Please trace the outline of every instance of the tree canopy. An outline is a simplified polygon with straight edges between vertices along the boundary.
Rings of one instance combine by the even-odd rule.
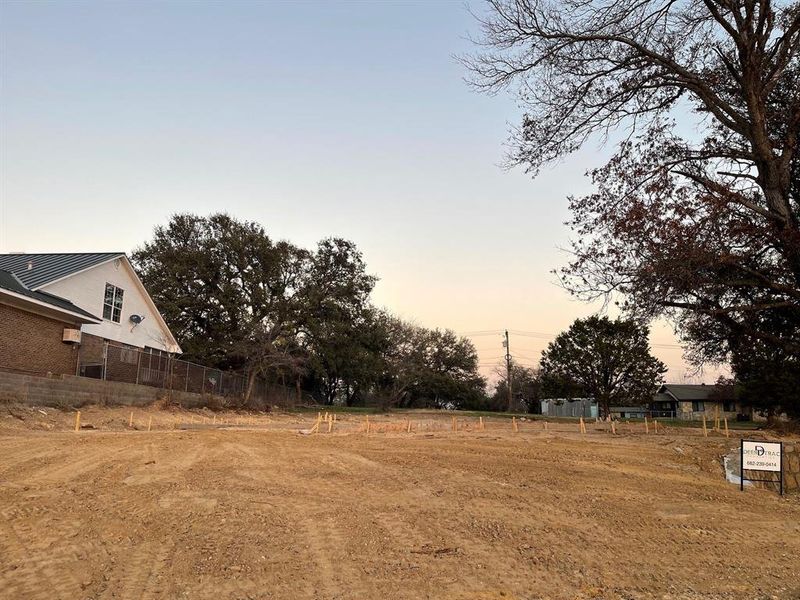
[[[574,151],[591,137],[626,134],[611,162],[590,172],[596,192],[571,199],[574,259],[561,272],[563,285],[582,298],[622,296],[622,306],[631,316],[647,319],[662,315],[672,319],[697,362],[730,360],[738,376],[754,381],[766,373],[764,357],[772,356],[795,371],[800,360],[800,60],[800,2],[614,0],[489,0],[487,16],[481,17],[483,50],[465,59],[477,88],[489,92],[513,90],[526,111],[513,139],[510,161],[535,172],[544,164]],[[686,134],[689,119],[700,134]],[[797,401],[784,395],[782,405],[793,406]]]
[[[526,410],[531,413],[537,414],[541,412],[541,401],[543,397],[542,381],[538,369],[529,368],[512,362],[511,369],[511,380],[512,400],[514,407],[518,410]],[[504,368],[498,368],[496,373],[498,377],[494,387],[494,392],[491,397],[489,406],[495,411],[508,410],[508,370]]]
[[[632,320],[612,320],[607,317],[592,316],[586,319],[577,319],[566,332],[559,334],[543,352],[541,362],[541,376],[545,392],[554,397],[590,397],[596,400],[603,416],[609,416],[611,405],[645,405],[652,401],[653,395],[666,370],[665,365],[651,355],[647,338],[648,329]]]
[[[485,380],[478,374],[478,357],[472,342],[448,330],[429,329],[403,321],[371,305],[371,294],[378,278],[369,273],[360,251],[352,242],[338,238],[323,239],[314,250],[305,250],[285,241],[273,241],[259,223],[238,221],[224,213],[205,217],[189,214],[174,215],[168,224],[156,228],[153,238],[132,254],[133,263],[165,319],[185,349],[184,358],[214,367],[247,371],[249,378],[248,394],[256,377],[302,386],[321,402],[353,405],[371,402],[385,406],[422,406],[458,408],[478,403],[484,398]]]

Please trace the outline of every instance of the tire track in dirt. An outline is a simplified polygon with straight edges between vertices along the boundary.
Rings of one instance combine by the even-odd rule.
[[[51,454],[44,458],[53,459],[33,467],[32,472],[25,473],[19,472],[13,473],[17,478],[24,477],[25,483],[30,485],[43,484],[48,485],[56,482],[63,483],[82,477],[103,466],[117,461],[119,456],[126,451],[126,447],[114,449],[81,447],[76,451],[65,453]]]
[[[56,533],[52,527],[38,528],[27,524],[4,519],[0,524],[0,544],[3,548],[3,560],[0,575],[0,590],[10,598],[28,598],[32,600],[60,598],[69,599],[79,596],[82,589],[82,582],[77,575],[81,559],[93,554],[98,555],[101,551],[91,542],[73,543],[69,540],[75,537],[75,528],[70,528],[66,534],[62,532]]]
[[[315,587],[321,591],[320,597],[328,600],[359,597],[356,591],[359,586],[355,585],[360,581],[360,575],[351,570],[348,565],[348,557],[341,555],[344,547],[344,539],[334,522],[320,517],[309,516],[302,519],[301,524],[303,535],[302,540],[306,545],[316,569],[312,570]]]
[[[164,589],[159,581],[159,577],[165,574],[175,552],[176,544],[176,538],[172,537],[159,543],[145,543],[137,545],[133,550],[126,553],[125,558],[117,568],[109,574],[110,588],[101,596],[105,598],[113,598],[147,600],[164,597]]]
[[[156,450],[150,443],[145,450],[149,458],[142,464],[137,464],[130,467],[130,474],[121,482],[128,486],[139,486],[174,481],[176,473],[184,473],[205,459],[209,453],[209,448],[199,444],[194,445],[188,450],[180,452],[173,452],[167,449]]]

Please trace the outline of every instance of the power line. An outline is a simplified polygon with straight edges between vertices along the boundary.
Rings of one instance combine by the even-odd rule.
[[[508,330],[508,333],[524,337],[544,339],[550,340],[555,338],[559,334],[532,331],[516,330]],[[466,337],[474,337],[499,334],[503,334],[502,330],[488,330],[476,332],[459,332],[459,335]],[[658,342],[653,342],[649,345],[654,348],[667,349],[683,349],[683,345]]]

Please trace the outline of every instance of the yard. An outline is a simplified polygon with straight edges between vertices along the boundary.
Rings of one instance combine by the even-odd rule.
[[[478,431],[477,418],[461,419],[456,433],[449,415],[370,416],[374,433],[363,433],[364,415],[340,415],[331,434],[301,435],[297,431],[311,427],[314,415],[260,416],[158,410],[136,411],[131,429],[129,409],[87,409],[81,420],[97,429],[72,432],[74,413],[10,407],[0,420],[0,597],[17,599],[130,598],[332,598],[707,599],[800,598],[800,496],[753,489],[743,492],[724,480],[719,457],[737,441],[678,428],[647,435],[633,428],[614,437],[592,422],[584,436],[571,424],[521,423],[517,434],[506,419],[487,419],[485,430]],[[414,431],[408,434],[404,418],[409,417]]]

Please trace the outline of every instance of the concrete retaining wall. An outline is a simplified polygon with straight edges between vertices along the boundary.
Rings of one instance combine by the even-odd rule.
[[[212,402],[223,403],[229,400],[209,395],[166,390],[149,386],[99,380],[66,375],[47,377],[19,374],[10,372],[0,371],[0,402],[17,402],[31,405],[61,407],[78,407],[89,404],[108,405],[125,405],[140,406],[149,404],[157,400],[169,398],[171,402],[186,407],[205,406]]]

